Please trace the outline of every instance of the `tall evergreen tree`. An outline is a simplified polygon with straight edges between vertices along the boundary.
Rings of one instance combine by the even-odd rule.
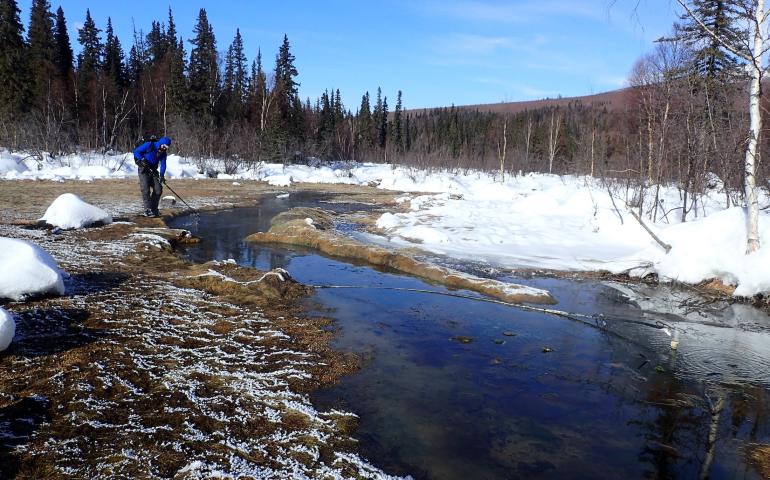
[[[169,8],[168,15],[168,27],[166,31],[166,42],[168,46],[168,50],[166,54],[168,61],[168,94],[170,101],[171,109],[173,113],[180,113],[184,111],[186,107],[187,88],[185,74],[185,58],[184,43],[181,38],[177,39],[177,35],[176,28],[171,8]]]
[[[245,101],[247,92],[246,63],[242,38],[238,28],[235,37],[228,50],[226,61],[224,82],[226,94],[227,108],[227,114],[230,119],[238,120],[242,118],[245,112]]]
[[[207,18],[206,9],[200,9],[197,23],[194,29],[195,36],[190,42],[193,46],[190,56],[189,69],[189,94],[190,108],[194,113],[209,115],[209,121],[213,122],[214,110],[220,89],[219,70],[217,60],[216,42],[213,30]]]
[[[64,14],[63,9],[59,7],[56,13],[56,18],[53,36],[54,38],[54,53],[53,58],[60,77],[66,80],[72,72],[73,68],[73,61],[74,57]]]
[[[381,87],[378,87],[376,101],[373,113],[373,129],[372,136],[373,142],[376,141],[376,145],[380,146],[380,132],[382,121],[383,111],[383,107],[382,94]]]
[[[27,47],[23,37],[24,28],[20,20],[20,11],[15,0],[0,0],[0,113],[13,114],[24,111],[28,106],[29,101]]]
[[[294,64],[295,59],[294,55],[290,52],[290,46],[287,35],[285,35],[282,44],[276,57],[275,74],[275,80],[276,106],[282,127],[291,134],[297,133],[299,122],[295,116],[299,113],[294,110],[296,96],[297,98],[299,82],[298,84],[295,79],[299,73]]]
[[[410,116],[411,115],[407,114],[405,120],[404,136],[405,140],[405,150],[408,152],[411,148],[410,124]]]
[[[82,50],[78,56],[78,72],[81,77],[91,77],[101,68],[104,51],[104,48],[99,35],[101,30],[97,28],[90,14],[90,10],[87,10],[86,18],[82,28],[78,30],[78,40],[82,47]]]
[[[117,86],[122,88],[126,85],[126,80],[124,54],[119,39],[114,33],[111,20],[108,16],[107,26],[105,31],[106,35],[104,62],[104,70],[108,78]]]
[[[397,95],[397,100],[394,112],[393,125],[394,135],[394,139],[397,149],[403,149],[402,126],[402,93],[399,89]]]
[[[690,14],[686,14],[681,17],[683,22],[679,25],[674,39],[683,41],[694,51],[694,66],[699,74],[712,79],[723,74],[734,74],[737,70],[737,59],[723,47],[719,39],[739,49],[746,49],[740,45],[740,38],[746,38],[746,34],[741,30],[738,12],[732,2],[723,0],[692,0],[691,12],[709,29],[711,33],[705,31],[700,22],[696,21]]]
[[[130,49],[126,68],[127,78],[131,84],[136,85],[139,81],[144,68],[144,57],[140,46],[134,43]]]
[[[387,96],[384,96],[382,103],[382,108],[380,114],[379,137],[379,147],[383,149],[387,146],[388,122],[388,111]]]
[[[177,47],[177,34],[176,27],[172,11],[170,6],[168,12],[168,25],[165,34],[166,35],[165,42],[169,48]]]
[[[370,103],[369,92],[367,91],[362,97],[361,103],[358,114],[358,119],[356,145],[358,152],[368,152],[371,148],[373,143],[372,138],[372,133],[373,125],[372,116],[370,108]]]
[[[185,76],[185,56],[184,44],[181,37],[170,50],[168,54],[169,62],[169,72],[168,93],[171,100],[172,110],[176,113],[180,113],[185,110],[186,106],[187,92],[187,80]]]
[[[154,64],[160,63],[164,58],[169,48],[168,37],[162,25],[159,21],[152,21],[150,32],[149,32],[146,39],[150,57],[150,61]]]
[[[339,89],[336,89],[334,97],[333,111],[334,121],[335,125],[341,124],[344,119],[344,107],[343,103],[341,99],[341,94]]]
[[[31,10],[28,34],[29,53],[28,57],[30,64],[31,81],[32,85],[33,104],[41,109],[44,105],[51,92],[51,82],[55,79],[54,50],[54,32],[53,17],[48,0],[33,0]]]

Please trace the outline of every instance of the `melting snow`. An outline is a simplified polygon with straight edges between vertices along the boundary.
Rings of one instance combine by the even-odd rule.
[[[49,206],[44,215],[40,220],[45,222],[50,225],[64,229],[76,229],[86,227],[98,223],[107,224],[112,222],[112,216],[100,208],[99,208],[84,202],[81,198],[74,194],[70,193],[66,193],[61,195]]]
[[[19,300],[32,295],[51,293],[60,295],[64,294],[64,285],[61,271],[53,257],[39,247],[29,242],[22,240],[0,237],[0,298]]]

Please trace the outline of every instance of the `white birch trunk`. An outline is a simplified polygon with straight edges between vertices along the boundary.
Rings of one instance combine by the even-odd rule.
[[[760,107],[762,71],[764,67],[763,52],[763,33],[766,17],[765,13],[764,0],[756,0],[754,35],[752,50],[751,76],[749,97],[750,103],[749,110],[750,126],[748,142],[745,159],[745,193],[747,204],[747,239],[746,254],[751,253],[759,249],[760,245],[758,224],[759,214],[755,174],[759,156],[758,143],[762,122]]]

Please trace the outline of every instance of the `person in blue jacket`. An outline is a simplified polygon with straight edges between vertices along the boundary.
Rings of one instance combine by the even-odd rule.
[[[168,148],[171,143],[171,139],[165,136],[156,140],[153,135],[149,141],[145,142],[136,148],[133,152],[134,160],[138,167],[138,175],[141,194],[146,216],[151,217],[159,217],[159,212],[158,207],[162,192],[162,188],[166,167],[166,160]]]

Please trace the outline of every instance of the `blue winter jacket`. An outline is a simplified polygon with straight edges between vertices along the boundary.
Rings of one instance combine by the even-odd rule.
[[[171,146],[171,139],[164,136],[159,139],[155,142],[145,142],[133,151],[134,159],[137,163],[142,160],[146,161],[151,168],[156,169],[160,165],[159,173],[162,178],[165,174],[167,153],[158,149],[160,145]]]

